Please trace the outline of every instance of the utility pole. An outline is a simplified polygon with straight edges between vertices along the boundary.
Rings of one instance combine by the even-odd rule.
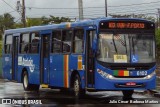
[[[25,9],[25,0],[22,0],[22,22],[24,27],[26,27],[26,22]]]
[[[108,4],[107,6],[107,0],[105,0],[105,15],[107,18],[108,14],[108,6],[107,8]]]
[[[158,8],[158,28],[160,28],[160,8]]]
[[[83,4],[82,0],[78,0],[78,4],[79,12],[79,20],[83,20]]]
[[[20,1],[17,1],[17,4],[16,8],[17,12],[21,13],[21,6]]]

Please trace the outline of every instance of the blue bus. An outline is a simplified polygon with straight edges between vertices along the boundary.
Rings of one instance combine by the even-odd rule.
[[[155,44],[155,25],[153,22],[142,19],[124,18],[100,18],[98,19],[93,19],[80,21],[69,23],[67,22],[65,23],[49,25],[7,30],[5,32],[3,55],[3,77],[6,79],[18,82],[23,84],[24,90],[29,91],[38,91],[41,84],[44,84],[51,88],[58,88],[63,90],[68,89],[72,90],[75,97],[78,97],[84,95],[86,91],[94,92],[95,91],[122,91],[124,97],[131,97],[135,90],[144,90],[155,89],[156,83],[156,76],[155,71],[156,67],[155,52],[156,51]]]

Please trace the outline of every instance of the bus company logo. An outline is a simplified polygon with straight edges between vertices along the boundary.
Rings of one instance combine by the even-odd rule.
[[[35,67],[35,64],[33,64],[33,60],[30,58],[26,58],[28,59],[23,58],[22,65],[27,66],[28,66],[31,72],[33,72]]]
[[[8,62],[9,62],[9,57],[5,57],[5,61]]]
[[[99,69],[97,69],[97,71],[105,80],[107,78],[108,74],[105,72]]]
[[[11,99],[2,99],[2,104],[11,104]]]
[[[42,104],[42,100],[32,99],[2,99],[1,101],[3,102],[0,104],[5,105],[25,105],[23,104],[27,105],[31,105],[30,104],[34,105],[38,105]]]

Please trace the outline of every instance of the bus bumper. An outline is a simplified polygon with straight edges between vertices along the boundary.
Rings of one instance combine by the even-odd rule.
[[[142,79],[134,80],[134,78],[133,78],[126,80],[118,80],[114,79],[114,80],[109,79],[99,78],[95,81],[95,89],[98,90],[118,90],[116,91],[121,90],[134,90],[134,89],[138,90],[138,89],[142,90],[155,89],[156,87],[156,76],[155,74],[152,78],[148,79]]]

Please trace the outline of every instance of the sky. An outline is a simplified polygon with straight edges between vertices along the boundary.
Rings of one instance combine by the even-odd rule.
[[[67,17],[74,18],[78,18],[78,0],[25,0],[26,8],[26,17],[30,17],[35,18],[44,16],[48,17],[50,15],[62,17],[62,16]],[[160,0],[107,0],[108,2],[108,13],[111,14],[141,14],[152,15],[156,16],[157,12],[158,14],[157,8],[160,8]],[[84,14],[84,18],[89,18],[104,17],[105,15],[105,0],[83,0],[83,4],[84,10],[83,8]],[[0,0],[0,15],[1,15],[7,12],[12,14],[15,18],[15,19],[19,19],[21,17],[19,13],[15,11],[16,9],[16,5],[18,0]],[[133,4],[140,4],[142,5],[131,5]],[[149,4],[143,4],[144,3],[151,3]],[[11,6],[9,6],[5,3],[7,3]],[[48,8],[53,8],[51,9],[46,9]],[[130,6],[125,6],[125,5],[129,5]],[[21,1],[23,0],[19,0]]]

